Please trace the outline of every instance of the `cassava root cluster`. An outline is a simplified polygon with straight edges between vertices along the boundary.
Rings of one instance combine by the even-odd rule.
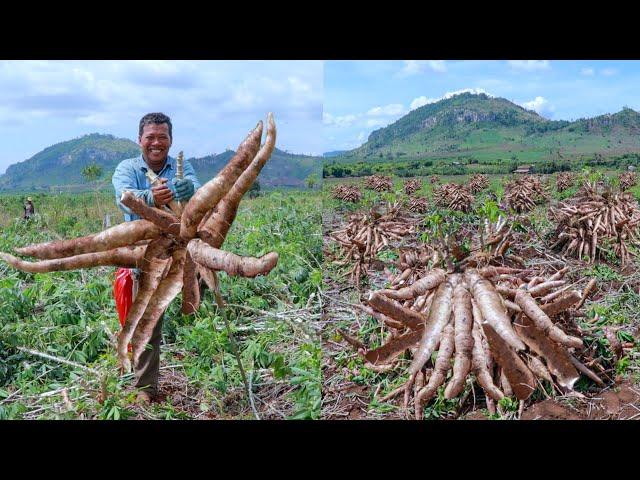
[[[377,175],[373,175],[366,178],[365,183],[365,188],[370,189],[379,192],[388,191],[392,191],[393,183],[391,178],[387,176]]]
[[[333,188],[332,193],[332,197],[344,201],[349,202],[356,203],[360,201],[362,197],[362,193],[360,189],[357,185],[351,185],[339,184]]]
[[[489,408],[505,396],[513,396],[522,401],[527,400],[544,380],[565,392],[571,391],[582,372],[601,385],[601,380],[574,356],[583,346],[582,339],[566,333],[552,318],[572,308],[579,308],[585,297],[578,291],[570,289],[563,277],[568,269],[563,269],[546,279],[529,271],[502,267],[487,267],[482,269],[469,268],[458,273],[450,273],[438,268],[429,271],[410,285],[403,287],[397,283],[391,288],[368,293],[365,309],[389,329],[389,337],[381,347],[369,350],[359,341],[342,332],[344,339],[357,348],[367,367],[379,372],[386,372],[402,365],[399,358],[407,350],[412,353],[408,382],[380,399],[386,401],[403,392],[406,407],[412,392],[414,396],[415,417],[421,419],[424,405],[436,395],[439,387],[445,384],[444,397],[451,399],[461,394],[472,375],[485,392]],[[432,354],[437,351],[437,357],[432,364]]]
[[[602,185],[587,182],[575,195],[549,210],[550,216],[558,223],[554,236],[555,242],[551,245],[552,249],[557,248],[565,255],[585,259],[591,263],[608,251],[618,257],[624,265],[628,262],[630,254],[628,245],[640,245],[638,227],[640,223],[640,210],[637,202],[630,193],[617,192]]]

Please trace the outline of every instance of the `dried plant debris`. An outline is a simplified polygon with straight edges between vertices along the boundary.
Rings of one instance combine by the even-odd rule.
[[[406,194],[410,196],[421,189],[422,187],[422,181],[418,179],[409,179],[404,182],[404,190]]]
[[[489,185],[489,180],[487,174],[474,174],[471,178],[469,182],[469,190],[472,194],[476,194],[487,188]]]
[[[461,185],[450,183],[443,184],[438,188],[434,189],[433,196],[435,204],[441,207],[443,207],[464,212],[470,211],[473,203],[474,198],[466,187],[465,185]]]
[[[440,177],[437,175],[431,175],[430,180],[429,180],[432,185],[435,184],[440,183],[441,181]]]
[[[365,188],[374,190],[378,192],[388,191],[392,191],[393,183],[391,177],[379,175],[373,175],[366,178],[365,183]]]
[[[333,188],[332,193],[332,198],[338,199],[347,202],[355,203],[359,202],[362,198],[362,193],[360,189],[357,185],[351,185],[339,184]]]
[[[549,214],[558,223],[552,238],[557,239],[551,246],[552,249],[558,249],[565,255],[585,259],[592,264],[597,259],[606,258],[607,254],[612,254],[619,258],[623,265],[627,263],[632,253],[629,249],[630,245],[639,246],[640,242],[638,227],[640,223],[640,210],[637,202],[629,192],[618,192],[601,184],[587,182],[574,196],[562,202],[556,207],[550,207]]]
[[[542,183],[541,179],[534,176],[526,175],[506,183],[504,199],[507,207],[519,213],[527,212],[533,209],[536,205],[544,202],[549,199],[548,186]]]
[[[200,303],[198,274],[210,285],[215,271],[224,271],[231,275],[250,277],[268,274],[277,264],[279,254],[272,252],[258,258],[238,256],[220,249],[235,218],[241,198],[247,192],[270,157],[275,145],[276,129],[273,117],[268,115],[266,143],[261,147],[263,124],[259,123],[240,146],[234,156],[215,178],[204,184],[182,208],[181,214],[149,206],[130,192],[124,192],[120,201],[143,219],[121,224],[94,235],[73,239],[33,245],[17,249],[19,254],[42,259],[37,262],[27,262],[5,253],[0,253],[0,258],[18,269],[30,272],[47,272],[106,266],[137,268],[142,271],[138,293],[130,309],[118,340],[118,360],[123,370],[128,371],[136,365],[151,336],[153,329],[172,300],[182,291],[183,297],[182,311],[186,314],[196,312]],[[132,347],[131,359],[126,349],[130,342]]]
[[[368,275],[368,266],[371,262],[382,249],[389,246],[393,241],[397,241],[408,235],[415,233],[415,220],[403,214],[399,204],[388,204],[385,212],[381,213],[375,208],[363,213],[359,213],[351,215],[347,224],[338,230],[332,232],[328,235],[341,245],[344,255],[339,260],[332,262],[337,265],[345,265],[352,264],[352,268],[347,273],[359,289],[361,275]]]
[[[390,330],[389,336],[382,346],[370,350],[354,338],[344,338],[356,348],[368,367],[377,372],[386,372],[405,365],[400,357],[408,350],[412,355],[408,382],[379,400],[387,401],[404,392],[405,408],[414,394],[415,418],[422,418],[424,406],[436,396],[439,388],[446,383],[444,398],[453,399],[462,393],[468,381],[476,381],[484,391],[489,404],[510,395],[524,402],[545,381],[564,393],[572,391],[582,372],[602,383],[599,377],[578,360],[583,343],[571,325],[564,326],[558,319],[582,303],[583,294],[570,288],[563,278],[568,269],[563,269],[546,279],[526,271],[505,267],[487,267],[480,269],[469,268],[458,273],[450,273],[438,268],[430,270],[410,285],[392,284],[391,288],[368,293],[365,307]]]
[[[575,185],[575,175],[571,172],[561,172],[557,174],[556,183],[556,188],[559,193],[570,188]]]

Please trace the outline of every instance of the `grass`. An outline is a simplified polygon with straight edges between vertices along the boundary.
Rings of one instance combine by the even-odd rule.
[[[119,376],[115,354],[115,344],[119,327],[112,291],[114,268],[35,274],[20,272],[0,263],[0,418],[66,418],[123,419],[141,415],[146,418],[196,418],[202,413],[211,418],[252,418],[224,322],[210,291],[205,290],[200,308],[192,317],[180,314],[180,296],[171,304],[165,316],[161,365],[176,365],[184,383],[195,392],[199,405],[197,411],[181,409],[168,400],[142,412],[131,405],[130,376]],[[220,275],[222,293],[245,369],[252,378],[257,407],[267,418],[318,418],[320,413],[320,349],[313,323],[319,315],[318,291],[321,285],[320,194],[312,191],[273,191],[254,199],[244,199],[224,248],[237,254],[259,256],[271,251],[279,252],[279,264],[268,276],[248,279]],[[0,195],[0,252],[28,244],[100,232],[105,212],[111,214],[112,224],[123,220],[109,192],[70,195],[33,195],[37,215],[31,222],[22,221],[21,195]],[[25,348],[78,364],[70,365],[44,359],[27,352]]]

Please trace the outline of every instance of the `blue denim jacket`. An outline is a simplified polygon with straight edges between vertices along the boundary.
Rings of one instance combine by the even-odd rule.
[[[124,213],[125,221],[133,221],[141,218],[137,215],[132,213],[130,209],[120,203],[120,199],[124,190],[131,191],[135,196],[143,199],[150,206],[154,206],[154,202],[149,182],[145,174],[149,168],[141,154],[140,156],[124,160],[119,163],[113,175],[112,180],[115,191],[116,203]],[[169,156],[164,166],[157,175],[168,180],[167,185],[175,197],[175,188],[173,183],[176,173],[176,159]],[[194,170],[189,161],[184,160],[183,168],[184,174],[184,178],[189,179],[193,182],[195,191],[201,186],[197,178]]]

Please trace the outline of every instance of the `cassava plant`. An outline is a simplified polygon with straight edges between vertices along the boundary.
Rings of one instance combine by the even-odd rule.
[[[411,211],[417,213],[423,213],[427,212],[429,208],[429,204],[427,199],[423,197],[413,197],[409,199],[408,208]]]
[[[275,146],[276,130],[273,116],[268,114],[266,143],[260,147],[263,125],[261,121],[239,147],[237,152],[216,177],[204,184],[182,208],[181,217],[172,211],[148,206],[144,201],[125,191],[120,202],[143,219],[118,225],[96,234],[74,239],[38,244],[16,249],[18,254],[34,257],[41,261],[27,262],[6,253],[0,253],[0,258],[14,267],[27,272],[47,272],[107,266],[141,269],[139,289],[118,339],[118,359],[123,370],[130,371],[132,363],[136,365],[151,336],[153,329],[172,300],[182,291],[182,311],[186,314],[195,312],[200,304],[199,275],[210,287],[216,283],[215,271],[223,271],[231,275],[250,277],[268,274],[276,265],[279,255],[273,251],[259,258],[238,256],[220,249],[234,220],[242,197],[247,192],[270,157]],[[132,354],[130,359],[126,347],[131,342]]]
[[[630,245],[640,246],[640,233],[638,229],[640,222],[640,209],[637,202],[629,192],[617,192],[611,188],[594,182],[586,182],[580,190],[572,197],[549,209],[549,215],[558,223],[552,238],[557,239],[550,247],[559,249],[564,255],[584,258],[592,264],[598,258],[602,258],[609,250],[626,265],[632,252],[628,249]]]
[[[537,203],[541,203],[548,200],[547,186],[537,177],[526,175],[522,177],[506,183],[505,188],[504,200],[507,207],[519,213],[527,212],[533,209]]]
[[[410,196],[422,188],[422,182],[418,179],[409,179],[404,182],[404,190],[406,194]]]
[[[487,174],[474,174],[471,178],[468,185],[470,192],[475,195],[485,189],[489,186],[489,180]]]
[[[621,191],[625,191],[637,184],[637,173],[632,171],[628,172],[624,172],[619,175],[619,183]]]
[[[339,184],[333,188],[332,193],[332,197],[344,201],[348,202],[355,203],[359,202],[362,198],[362,193],[357,185],[351,185]]]
[[[474,198],[465,185],[447,183],[434,190],[433,195],[434,201],[436,205],[458,211],[467,212],[471,210]]]
[[[390,192],[392,190],[393,184],[391,177],[379,175],[373,175],[366,178],[365,183],[365,188],[374,190],[378,192],[388,191]]]
[[[556,179],[556,188],[559,193],[573,186],[575,182],[575,175],[571,172],[560,172]]]
[[[544,380],[565,393],[571,391],[582,373],[603,386],[602,380],[578,359],[583,342],[576,334],[569,334],[560,325],[558,319],[561,313],[582,302],[583,295],[579,291],[566,288],[567,281],[562,278],[568,269],[562,269],[546,279],[525,271],[504,267],[487,267],[480,269],[469,268],[455,273],[435,267],[411,285],[401,288],[375,291],[368,294],[366,304],[391,332],[382,346],[369,350],[361,342],[345,334],[344,339],[357,348],[367,367],[377,372],[386,372],[404,365],[400,358],[405,351],[411,351],[412,360],[408,370],[409,378],[406,383],[379,400],[387,401],[404,392],[405,408],[413,394],[416,419],[422,418],[424,405],[436,396],[439,388],[446,383],[444,398],[453,399],[462,393],[467,382],[475,380],[485,392],[488,409],[495,411],[495,403],[507,396],[513,396],[523,402],[529,398]],[[437,358],[432,362],[432,354],[437,351]]]
[[[378,252],[387,247],[395,240],[401,240],[404,236],[415,233],[415,221],[403,214],[399,204],[388,204],[386,212],[380,213],[375,207],[367,212],[351,215],[347,225],[329,234],[332,239],[339,243],[344,254],[342,258],[333,262],[337,265],[353,265],[347,273],[359,289],[361,276],[368,274],[368,266],[376,256]]]

